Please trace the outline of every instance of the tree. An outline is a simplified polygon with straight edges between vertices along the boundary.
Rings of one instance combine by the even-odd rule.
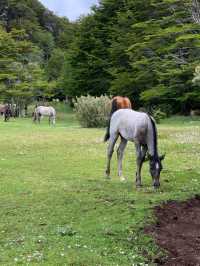
[[[65,60],[65,55],[64,51],[59,48],[56,48],[52,51],[50,59],[48,60],[46,68],[47,74],[49,80],[58,80],[61,74]]]
[[[49,84],[46,78],[44,70],[40,66],[38,58],[41,55],[40,50],[36,47],[30,42],[24,39],[26,35],[25,35],[24,31],[18,31],[14,30],[9,33],[5,32],[1,27],[0,32],[0,75],[0,86],[1,98],[5,101],[14,101],[18,106],[21,111],[23,107],[31,102],[37,98],[51,97],[52,95],[54,85],[51,83]]]
[[[65,85],[69,94],[74,96],[89,93],[93,95],[99,95],[105,93],[128,96],[132,99],[136,107],[143,105],[150,107],[155,105],[166,106],[170,107],[173,112],[178,112],[187,113],[191,107],[195,99],[191,97],[196,90],[192,82],[194,68],[198,63],[198,58],[200,55],[200,40],[199,36],[200,30],[199,25],[196,24],[192,18],[192,2],[185,0],[163,0],[159,1],[151,0],[120,0],[116,1],[112,0],[102,0],[97,7],[93,8],[93,14],[83,18],[80,22],[79,32],[76,37],[74,43],[74,49],[71,50],[71,55],[66,66],[70,73],[70,79],[66,78]],[[199,104],[197,97],[195,104]]]
[[[62,67],[64,63],[64,56],[70,47],[74,37],[76,25],[68,21],[68,19],[58,17],[46,8],[37,0],[23,0],[19,1],[15,0],[2,0],[0,7],[0,24],[4,29],[4,37],[8,33],[7,38],[11,38],[11,41],[8,45],[8,50],[5,49],[5,54],[7,53],[10,46],[12,51],[10,55],[9,53],[7,59],[0,56],[4,63],[2,61],[1,66],[5,68],[1,72],[1,76],[3,79],[8,73],[11,80],[11,74],[13,74],[12,81],[16,79],[16,75],[19,79],[19,74],[18,68],[24,70],[24,75],[20,76],[20,80],[27,80],[25,73],[33,71],[32,67],[38,69],[38,81],[43,80],[46,85],[42,87],[51,87],[50,92],[51,97],[58,96],[64,99],[64,90],[58,86],[58,80],[61,80]],[[4,93],[8,85],[6,82],[2,82],[0,87],[4,87]],[[23,87],[23,81],[18,82],[17,89],[19,93],[19,87]],[[27,52],[17,46],[24,44],[24,50],[27,44]],[[45,94],[45,89],[38,94]],[[12,70],[8,68],[8,65],[12,66]],[[10,44],[13,42],[14,47]],[[24,92],[26,88],[24,85]],[[14,54],[16,51],[17,55]]]

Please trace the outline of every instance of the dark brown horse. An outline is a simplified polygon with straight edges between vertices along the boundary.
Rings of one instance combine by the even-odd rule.
[[[109,138],[110,124],[110,122],[111,118],[114,112],[120,109],[132,109],[132,105],[131,102],[128,97],[116,96],[112,99],[111,106],[111,110],[109,118],[108,125],[105,137],[104,138],[105,143]]]
[[[6,105],[0,105],[0,114],[3,115],[4,115],[4,121],[7,122],[9,120],[12,115],[12,113],[11,108],[9,104],[4,104]]]

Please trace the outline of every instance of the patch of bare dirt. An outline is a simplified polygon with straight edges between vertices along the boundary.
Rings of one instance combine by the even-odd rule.
[[[200,196],[196,196],[196,197],[190,200],[182,202],[171,201],[155,208],[155,214],[157,218],[157,223],[154,225],[146,229],[145,232],[151,235],[155,239],[157,243],[160,247],[168,252],[168,257],[164,259],[158,259],[154,262],[158,265],[173,266],[200,266]]]

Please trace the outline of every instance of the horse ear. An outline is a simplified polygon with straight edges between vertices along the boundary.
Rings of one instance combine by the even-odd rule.
[[[167,154],[164,154],[159,157],[159,158],[161,161],[164,160],[164,159],[166,155]]]

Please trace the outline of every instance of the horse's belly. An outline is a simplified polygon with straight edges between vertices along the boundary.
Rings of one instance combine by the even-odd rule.
[[[128,128],[122,128],[120,131],[120,135],[124,138],[129,141],[136,142],[138,142],[142,144],[146,144],[146,129],[144,128],[139,129],[141,130],[137,130],[134,128],[130,128],[130,127]]]
[[[127,128],[122,128],[120,131],[120,135],[125,139],[129,141],[135,141],[135,135],[133,131]]]

